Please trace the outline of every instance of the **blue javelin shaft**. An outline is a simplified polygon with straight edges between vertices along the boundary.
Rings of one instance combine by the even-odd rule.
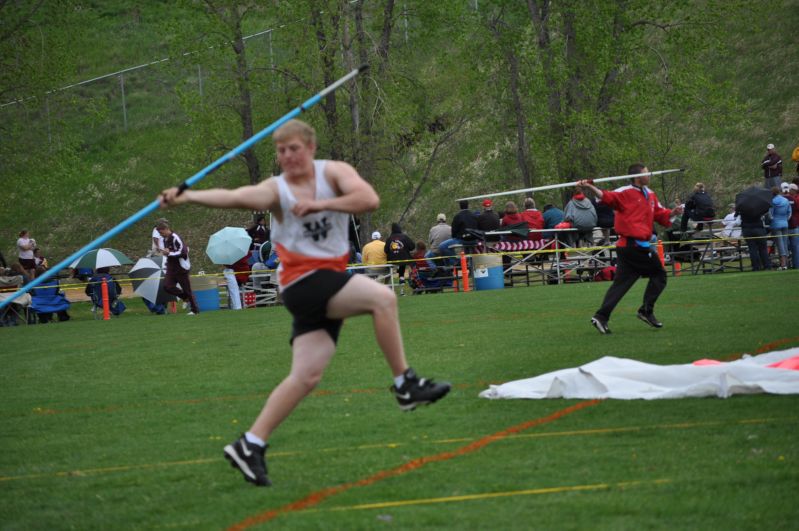
[[[232,160],[271,134],[284,123],[312,107],[324,97],[360,73],[368,69],[368,65],[362,65],[339,79],[285,115],[222,156],[180,184],[179,188],[181,192],[186,189],[191,187],[226,163]],[[5,307],[18,297],[34,289],[41,284],[54,276],[86,253],[97,248],[103,243],[126,230],[139,221],[159,208],[161,202],[157,199],[146,206],[116,226],[78,250],[20,289],[5,300],[0,302],[0,309]]]

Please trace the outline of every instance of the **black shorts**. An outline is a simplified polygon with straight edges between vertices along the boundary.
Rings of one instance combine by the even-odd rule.
[[[297,337],[306,333],[321,329],[326,330],[336,344],[343,323],[342,319],[330,319],[326,317],[328,301],[341,290],[351,277],[347,273],[328,270],[318,270],[303,278],[285,289],[281,295],[284,304],[293,316],[292,332],[290,343]]]
[[[29,259],[19,258],[19,262],[23,269],[27,270],[31,270],[36,268],[36,266],[35,259]]]

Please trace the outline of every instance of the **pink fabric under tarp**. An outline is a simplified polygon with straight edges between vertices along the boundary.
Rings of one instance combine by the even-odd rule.
[[[704,360],[682,365],[658,365],[608,356],[576,368],[565,369],[526,379],[491,386],[479,395],[484,398],[499,399],[523,398],[532,399],[555,398],[596,399],[612,398],[619,399],[659,399],[697,397],[727,397],[737,394],[799,394],[799,347],[755,356],[748,356],[732,362],[719,362],[715,360]]]
[[[523,240],[514,242],[509,241],[505,242],[490,242],[488,245],[495,251],[516,251],[537,250],[555,246],[554,245],[554,240]]]

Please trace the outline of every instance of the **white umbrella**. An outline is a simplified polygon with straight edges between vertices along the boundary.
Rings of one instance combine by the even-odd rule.
[[[210,236],[206,249],[206,253],[214,264],[228,265],[232,264],[248,254],[253,239],[248,235],[245,229],[237,227],[226,227]]]
[[[149,301],[153,304],[164,304],[167,302],[176,300],[175,296],[167,293],[164,289],[164,271],[165,261],[163,256],[155,256],[143,258],[138,260],[129,273],[134,289],[134,293]]]

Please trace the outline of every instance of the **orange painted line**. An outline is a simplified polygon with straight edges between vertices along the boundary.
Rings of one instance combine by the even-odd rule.
[[[774,350],[778,347],[785,345],[789,343],[799,342],[799,337],[795,337],[791,338],[785,338],[776,340],[765,344],[760,347],[756,350],[756,353],[759,354]]]
[[[736,424],[754,425],[779,422],[786,423],[799,421],[799,417],[778,417],[774,418],[760,418],[668,424],[602,428],[549,432],[522,433],[508,436],[507,441],[527,439],[600,435],[666,429],[687,429]],[[0,476],[0,482],[66,477],[78,477],[144,469],[219,463],[219,458],[200,458],[192,460],[148,463],[89,469],[80,469],[14,476]],[[368,449],[392,449],[409,446],[414,443],[381,443],[367,444],[350,447],[324,448],[315,451],[323,453],[370,450]],[[469,442],[475,440],[470,437],[457,438],[425,441],[430,444],[445,445]],[[296,457],[312,453],[309,451],[270,451],[270,457]]]
[[[230,530],[243,530],[274,519],[282,514],[299,511],[315,506],[332,496],[356,487],[367,486],[382,480],[404,474],[420,468],[428,464],[448,460],[477,451],[490,444],[533,427],[550,422],[585,408],[599,404],[601,400],[590,400],[581,402],[541,418],[535,419],[513,426],[501,431],[484,437],[455,450],[427,456],[412,460],[394,468],[380,471],[368,477],[355,481],[319,490],[310,494],[303,498],[280,507],[250,517],[229,527]]]

